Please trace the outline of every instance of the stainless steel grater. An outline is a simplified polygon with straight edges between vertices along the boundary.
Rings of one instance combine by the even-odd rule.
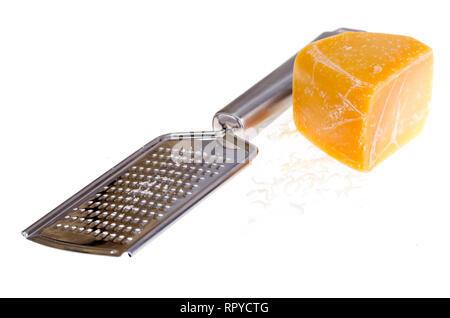
[[[274,71],[216,114],[213,121],[215,131],[169,134],[158,137],[128,157],[25,230],[22,234],[27,238],[38,243],[62,249],[86,253],[119,256],[126,251],[131,256],[136,250],[221,184],[249,163],[257,155],[257,148],[239,135],[244,131],[254,127],[264,127],[289,106],[292,89],[292,72],[295,55]],[[335,31],[322,33],[316,40],[345,32],[354,30],[341,28]]]

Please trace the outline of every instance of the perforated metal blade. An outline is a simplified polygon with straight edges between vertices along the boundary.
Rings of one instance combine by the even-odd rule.
[[[248,142],[224,131],[214,132],[185,133],[164,135],[154,140],[140,149],[66,201],[27,229],[22,233],[29,239],[39,243],[58,248],[87,253],[118,256],[125,252],[131,255],[142,245],[248,163],[257,154],[257,148]]]

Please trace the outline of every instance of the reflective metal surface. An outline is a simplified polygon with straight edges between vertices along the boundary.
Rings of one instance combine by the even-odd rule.
[[[244,166],[257,154],[256,147],[238,137],[222,132],[174,134],[159,137],[128,158],[26,230],[23,235],[35,242],[67,250],[97,254],[118,256],[125,252],[131,254],[144,243]]]

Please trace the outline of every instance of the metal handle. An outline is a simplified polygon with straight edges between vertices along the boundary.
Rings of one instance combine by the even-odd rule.
[[[287,108],[291,105],[292,90],[293,68],[296,56],[296,54],[275,70],[225,107],[216,113],[213,120],[213,125],[214,129],[222,129],[245,130],[255,127],[265,127]],[[337,30],[323,33],[312,42],[346,32],[363,32],[359,30],[344,28],[337,29]]]

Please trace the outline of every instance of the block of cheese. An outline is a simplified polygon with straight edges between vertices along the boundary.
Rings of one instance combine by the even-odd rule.
[[[433,65],[433,54],[431,48],[410,37],[397,35],[363,32],[348,32],[312,43],[299,52],[294,65],[293,84],[293,100],[294,118],[297,129],[313,143],[330,155],[349,166],[361,171],[368,171],[418,134],[422,129],[428,113],[431,96]]]

